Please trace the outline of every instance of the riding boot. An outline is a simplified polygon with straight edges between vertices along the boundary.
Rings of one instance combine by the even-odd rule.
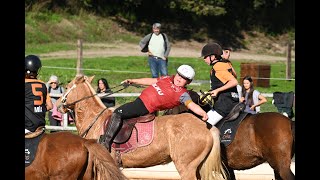
[[[111,146],[113,142],[114,139],[118,133],[121,128],[122,124],[122,121],[120,115],[116,113],[113,113],[110,119],[107,124],[106,131],[105,129],[105,134],[100,136],[99,141],[99,143],[104,145],[108,150],[110,153],[111,151]]]

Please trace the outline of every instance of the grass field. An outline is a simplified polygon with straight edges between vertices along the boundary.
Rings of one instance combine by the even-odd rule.
[[[145,57],[106,57],[102,58],[89,58],[83,59],[83,73],[88,76],[95,76],[92,85],[95,89],[97,86],[97,80],[102,77],[107,78],[110,87],[114,87],[120,84],[124,80],[128,78],[134,78],[151,77],[151,75],[147,61]],[[42,61],[43,65],[38,78],[46,82],[49,78],[53,74],[58,76],[60,81],[63,86],[75,77],[76,73],[76,59],[51,59]],[[268,88],[260,87],[256,87],[261,93],[272,93],[277,91],[284,92],[295,91],[295,80],[285,80],[286,67],[285,62],[278,62],[269,62],[271,68],[270,77],[270,85]],[[176,58],[172,57],[169,61],[168,68],[169,74],[175,74],[176,69],[182,64],[188,64],[194,67],[196,74],[193,82],[200,81],[205,81],[209,82],[209,75],[210,67],[200,59],[190,58]],[[200,85],[189,85],[188,88],[199,92],[200,90],[204,91],[209,90],[209,83],[203,83]],[[277,111],[275,107],[271,103],[272,99],[268,97],[268,102],[261,107],[262,112],[271,111]],[[233,65],[238,75],[238,79],[240,82],[240,63],[248,63],[247,59],[242,61],[233,61]],[[116,105],[120,105],[134,99],[134,97],[116,97]],[[141,92],[141,88],[130,87],[120,92],[122,93]],[[295,67],[293,62],[292,67],[292,79],[295,79]],[[250,61],[248,62],[255,63],[254,61]]]

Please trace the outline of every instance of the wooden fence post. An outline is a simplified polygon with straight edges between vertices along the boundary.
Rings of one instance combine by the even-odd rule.
[[[289,41],[287,45],[287,54],[286,69],[286,79],[291,79],[291,51],[292,43]]]
[[[83,52],[82,47],[82,40],[80,39],[78,39],[77,44],[77,51],[78,49],[77,54],[78,55],[77,58],[78,56],[77,61],[77,68],[76,66],[77,70],[77,75],[83,75],[82,64],[82,59],[83,55],[82,50]]]

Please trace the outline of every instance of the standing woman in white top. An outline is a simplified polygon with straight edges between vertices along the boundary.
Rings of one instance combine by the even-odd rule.
[[[152,33],[147,34],[139,43],[139,45],[141,48],[141,52],[147,53],[148,55],[148,62],[150,67],[151,75],[152,73],[152,78],[157,78],[161,76],[167,76],[168,74],[168,59],[169,53],[171,49],[171,45],[169,41],[168,36],[164,33],[161,32],[161,24],[159,23],[154,23],[152,26]]]
[[[243,80],[242,91],[241,89],[240,95],[241,93],[240,102],[244,102],[246,105],[246,109],[243,111],[250,113],[255,114],[260,112],[260,105],[266,103],[267,101],[267,100],[259,91],[254,89],[252,78],[249,76],[245,76]]]

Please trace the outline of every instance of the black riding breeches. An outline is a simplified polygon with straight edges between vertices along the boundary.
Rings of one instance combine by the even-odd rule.
[[[122,120],[133,118],[141,116],[148,114],[149,114],[149,112],[140,98],[138,97],[135,101],[124,104],[116,109],[115,108],[114,113],[116,113],[120,115]]]

